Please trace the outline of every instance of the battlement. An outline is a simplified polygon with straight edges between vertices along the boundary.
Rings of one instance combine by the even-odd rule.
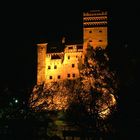
[[[95,17],[99,16],[97,17],[102,16],[107,16],[107,11],[95,10],[91,10],[87,12],[86,12],[83,13],[84,18],[85,17],[94,17],[95,15]]]

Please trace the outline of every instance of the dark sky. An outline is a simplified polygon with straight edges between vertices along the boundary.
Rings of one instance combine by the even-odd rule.
[[[26,2],[22,3],[23,2],[16,3],[18,2],[3,3],[1,6],[4,8],[0,11],[1,15],[1,33],[1,72],[1,86],[27,87],[35,83],[36,75],[36,68],[35,64],[36,56],[36,48],[35,44],[41,40],[52,41],[59,41],[64,34],[68,39],[79,40],[82,36],[82,11],[90,8],[99,9],[103,8],[109,10],[109,23],[109,30],[111,43],[115,44],[112,50],[116,51],[118,46],[118,50],[122,47],[121,44],[131,44],[133,39],[130,39],[134,30],[137,30],[136,25],[138,25],[138,21],[136,21],[138,14],[138,9],[137,4],[129,2],[123,3],[118,1],[108,2],[100,1],[102,0],[87,2],[87,1],[82,3],[80,2],[75,3],[76,1],[63,1],[55,2],[57,1],[36,2],[28,3]],[[131,49],[130,50],[136,49],[130,45]]]

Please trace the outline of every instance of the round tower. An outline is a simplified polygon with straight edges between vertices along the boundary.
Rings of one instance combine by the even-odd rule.
[[[37,84],[41,84],[41,83],[45,82],[45,78],[46,80],[45,75],[46,60],[47,45],[47,43],[39,43],[41,44],[37,44]]]

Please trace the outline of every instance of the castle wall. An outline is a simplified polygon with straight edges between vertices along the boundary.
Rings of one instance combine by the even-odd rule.
[[[59,81],[58,77],[59,75],[61,80],[62,76],[62,73],[61,75],[62,71],[62,60],[60,59],[51,60],[51,58],[49,59],[46,58],[46,72],[45,79],[46,77],[46,82],[55,81],[58,79]]]
[[[74,79],[78,77],[79,77],[79,67],[78,69],[79,60],[80,58],[81,60],[82,52],[66,52],[68,53],[64,53],[64,60],[60,59],[51,59],[51,57],[46,57],[46,76],[45,74],[46,79],[46,83],[49,82],[53,81],[57,81],[67,79]]]

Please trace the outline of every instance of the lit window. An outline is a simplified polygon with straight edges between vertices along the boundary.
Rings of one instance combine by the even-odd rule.
[[[48,77],[51,79],[52,79],[52,76]]]
[[[70,56],[68,56],[68,59],[70,59]]]
[[[54,69],[57,69],[57,66],[55,64]]]
[[[102,40],[99,40],[99,42],[102,42]]]
[[[75,77],[75,74],[72,74],[73,77]]]
[[[58,75],[58,79],[62,78],[60,77],[62,76]]]
[[[51,69],[50,65],[49,67],[48,65],[48,69]]]
[[[68,79],[70,76],[70,74],[67,74]]]
[[[72,63],[72,67],[75,67],[74,63],[73,65]]]
[[[91,29],[89,32],[90,33],[92,33]]]

